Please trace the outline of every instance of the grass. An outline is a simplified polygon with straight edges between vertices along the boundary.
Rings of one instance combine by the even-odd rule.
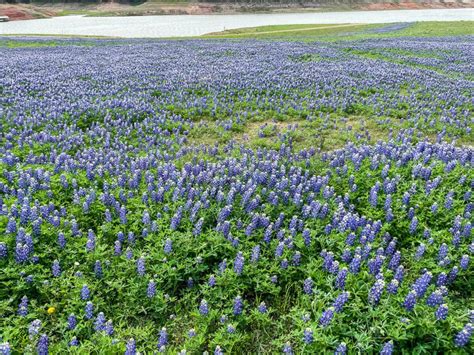
[[[266,39],[317,40],[331,41],[338,40],[352,40],[374,38],[399,37],[405,36],[414,37],[455,36],[464,35],[474,35],[474,21],[464,21],[436,22],[416,22],[406,28],[392,32],[378,33],[369,32],[368,30],[381,28],[388,24],[356,24],[343,27],[339,24],[333,25],[317,25],[313,24],[301,25],[284,25],[244,28],[214,33],[207,34],[201,37],[208,38],[251,38]]]
[[[321,25],[311,24],[313,25],[281,25],[267,26],[244,28],[228,30],[221,32],[207,34],[201,37],[210,38],[273,38],[275,37],[287,39],[297,38],[302,36],[307,37],[317,37],[334,35],[351,31],[360,31],[378,27],[381,25],[351,24]]]

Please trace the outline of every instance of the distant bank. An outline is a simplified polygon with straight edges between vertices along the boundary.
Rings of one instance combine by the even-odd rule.
[[[0,16],[8,16],[11,21],[35,19],[69,15],[79,15],[104,17],[119,16],[181,15],[196,15],[254,13],[288,13],[369,10],[393,10],[471,8],[474,4],[474,0],[399,0],[395,1],[373,0],[319,0],[301,1],[281,0],[217,1],[161,0],[152,0],[143,2],[139,0],[126,0],[114,1],[90,0],[85,3],[80,1],[70,2],[41,3],[29,0],[0,0]]]

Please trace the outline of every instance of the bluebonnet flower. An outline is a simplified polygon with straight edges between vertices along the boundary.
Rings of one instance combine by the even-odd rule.
[[[452,208],[453,202],[454,191],[449,191],[446,196],[445,201],[445,208],[449,210]]]
[[[119,213],[119,217],[121,224],[125,225],[126,223],[127,225],[127,211],[125,207],[125,206],[122,205],[120,208]]]
[[[99,312],[95,320],[94,324],[94,328],[97,332],[104,331],[105,329],[105,324],[106,320],[103,312]]]
[[[207,301],[203,299],[200,304],[199,309],[200,314],[203,315],[207,315],[209,312]]]
[[[339,313],[340,312],[342,311],[343,307],[348,300],[349,298],[349,292],[345,291],[344,290],[335,300],[332,306],[334,307],[335,311]]]
[[[354,256],[349,266],[349,271],[354,274],[356,274],[359,272],[362,259],[360,255],[359,256],[358,254]]]
[[[461,331],[456,334],[455,339],[455,345],[458,347],[464,347],[469,341],[471,337],[474,330],[474,325],[471,323],[467,323]]]
[[[424,254],[426,249],[426,245],[423,243],[421,243],[418,247],[416,251],[415,258],[416,260],[420,260]]]
[[[347,353],[347,347],[346,343],[343,342],[339,344],[334,353],[334,355],[346,355]]]
[[[168,335],[167,330],[164,326],[160,331],[159,335],[158,344],[158,349],[162,349],[162,347],[166,346],[168,343]]]
[[[293,355],[293,351],[290,343],[288,342],[284,344],[282,352],[287,355]]]
[[[96,237],[93,231],[89,229],[88,232],[88,238],[86,244],[86,250],[89,252],[93,251],[95,249],[96,243]]]
[[[139,257],[141,258],[138,258],[136,263],[137,273],[140,277],[143,277],[145,275],[146,269],[145,264],[145,260],[143,257]]]
[[[417,297],[419,298],[423,297],[431,281],[432,277],[432,273],[430,272],[424,272],[422,276],[421,276],[416,280],[412,286],[412,291],[413,289],[416,293]]]
[[[356,235],[354,233],[350,233],[346,238],[346,239],[345,243],[350,246],[352,246],[354,243],[356,239]]]
[[[220,274],[222,274],[225,270],[227,266],[227,260],[225,259],[220,262],[222,263],[219,263],[218,269]]]
[[[311,236],[310,231],[309,229],[305,229],[302,234],[305,246],[308,247],[311,245]]]
[[[252,249],[251,262],[254,263],[258,262],[260,255],[260,245],[257,245]]]
[[[167,238],[165,242],[164,249],[164,253],[166,254],[170,254],[172,251],[172,240],[169,238]]]
[[[221,223],[228,219],[232,211],[232,205],[228,205],[223,208],[222,209],[219,214],[217,220],[218,223]]]
[[[116,240],[114,244],[114,255],[118,256],[122,254],[122,246],[120,241],[118,240]]]
[[[13,234],[17,232],[17,228],[15,219],[14,217],[10,217],[7,223],[6,229],[5,232],[7,234]]]
[[[69,347],[75,347],[79,345],[79,343],[76,336],[73,336],[71,340],[68,344]]]
[[[61,249],[65,248],[66,244],[66,240],[64,234],[65,233],[59,232],[58,235],[58,244]]]
[[[436,284],[438,287],[446,285],[448,282],[448,277],[446,273],[443,272],[439,274],[437,279]]]
[[[368,298],[369,298],[369,303],[373,305],[377,305],[379,302],[382,294],[385,287],[385,282],[382,280],[377,280],[370,290]]]
[[[437,320],[444,320],[447,318],[448,312],[448,305],[446,304],[441,304],[437,309],[435,312],[435,316]]]
[[[155,296],[156,292],[156,282],[154,280],[150,280],[147,287],[147,297],[149,298],[153,298]]]
[[[306,328],[303,333],[303,339],[304,343],[309,344],[311,344],[312,343],[314,339],[313,332],[311,328]]]
[[[303,289],[304,293],[308,295],[312,295],[313,293],[313,285],[314,283],[311,277],[310,277],[306,279],[305,280],[303,284]]]
[[[18,315],[22,316],[23,317],[27,315],[28,313],[28,300],[27,296],[23,296],[20,303],[18,307]]]
[[[456,266],[455,266],[449,271],[447,279],[448,283],[450,283],[454,282],[456,278],[459,271],[459,268]]]
[[[409,229],[410,229],[410,234],[414,234],[416,232],[418,224],[418,220],[417,217],[413,217],[413,219],[411,221]]]
[[[224,353],[219,345],[217,345],[214,351],[214,355],[224,355]]]
[[[193,230],[193,235],[197,236],[201,234],[202,230],[203,222],[204,224],[204,219],[202,218],[200,218],[196,224]]]
[[[352,253],[349,248],[345,248],[341,257],[342,261],[349,264],[352,259]]]
[[[29,256],[30,250],[27,244],[17,243],[15,249],[15,259],[17,263],[23,263],[27,261]]]
[[[85,315],[86,319],[90,319],[94,317],[93,316],[94,306],[92,302],[88,301],[85,307]]]
[[[2,342],[4,343],[0,343],[0,354],[3,355],[10,355],[11,353],[11,347],[9,343],[7,342]]]
[[[460,261],[460,265],[461,269],[466,270],[467,270],[469,263],[469,256],[465,254],[463,255],[462,256]]]
[[[379,273],[383,263],[385,257],[380,255],[376,255],[378,256],[374,259],[372,259],[368,262],[369,272],[370,273],[374,275],[378,274]]]
[[[75,315],[74,314],[70,314],[68,317],[68,322],[67,320],[68,325],[68,329],[71,330],[75,329],[75,328],[77,324],[77,320]]]
[[[227,327],[227,331],[230,335],[231,334],[235,333],[236,330],[234,326],[230,324],[228,324]]]
[[[242,252],[238,252],[235,259],[234,264],[234,271],[237,275],[241,275],[243,271],[244,265],[244,260],[245,260],[242,254]]]
[[[344,289],[348,272],[347,268],[343,267],[345,268],[341,268],[338,273],[335,282],[335,287],[339,289]]]
[[[239,296],[237,296],[234,300],[233,311],[234,315],[238,315],[242,314],[243,308],[243,302],[241,297]]]
[[[333,318],[334,314],[334,307],[331,307],[329,308],[323,312],[319,320],[319,324],[323,327],[325,327],[329,325]]]
[[[102,278],[103,274],[102,265],[100,261],[98,260],[97,259],[94,265],[94,271],[96,278]]]
[[[443,243],[440,247],[438,253],[438,260],[440,261],[444,259],[445,259],[448,254],[448,248],[447,244]]]
[[[37,345],[37,354],[40,355],[48,355],[49,353],[49,340],[47,335],[46,334],[42,334],[39,339]]]
[[[261,302],[259,306],[258,307],[258,311],[263,314],[267,312],[267,308],[265,302]]]
[[[398,280],[394,279],[389,283],[389,285],[387,287],[387,292],[389,292],[391,294],[396,294],[398,291],[399,284]]]
[[[105,332],[108,336],[112,336],[114,333],[114,329],[112,320],[108,320],[105,325]]]
[[[394,347],[393,342],[391,341],[385,343],[381,351],[380,350],[380,355],[391,355],[393,353]]]
[[[173,216],[171,220],[170,230],[176,230],[179,226],[181,222],[182,216],[182,207],[179,207]]]
[[[38,334],[40,329],[41,329],[42,324],[40,320],[38,319],[35,320],[30,323],[30,324],[28,328],[29,338],[32,339]]]
[[[54,277],[59,277],[61,274],[61,270],[60,265],[58,260],[54,260],[52,267],[52,273]]]
[[[371,207],[375,207],[377,206],[378,198],[377,194],[379,189],[380,184],[377,181],[377,184],[371,188],[369,198],[369,203],[373,206]]]
[[[305,321],[305,323],[309,321],[310,321],[311,318],[309,314],[307,313],[305,314],[303,314],[301,318],[304,323]]]
[[[135,235],[134,233],[130,231],[128,234],[128,242],[130,245],[134,245],[135,243]]]
[[[431,295],[427,298],[426,302],[428,306],[433,307],[434,307],[442,303],[443,301],[443,296],[440,290],[436,290],[431,293]]]
[[[188,288],[192,288],[194,285],[194,281],[190,276],[187,281],[187,286]]]
[[[196,332],[194,328],[193,328],[189,330],[188,333],[188,337],[191,338],[195,336],[196,336]]]
[[[295,266],[299,266],[301,261],[301,253],[298,251],[296,251],[293,256],[292,264]]]
[[[7,257],[8,253],[8,248],[5,242],[0,242],[0,259],[3,259]]]
[[[135,355],[137,354],[136,347],[136,343],[134,339],[132,338],[127,341],[126,346],[125,355]]]
[[[81,299],[84,300],[88,300],[90,297],[90,291],[87,285],[85,284],[84,284],[81,289]]]
[[[275,252],[275,257],[279,258],[280,257],[283,255],[284,245],[283,241],[282,243],[281,241],[277,246]]]
[[[403,305],[406,310],[411,311],[413,310],[416,303],[417,297],[417,293],[415,290],[411,290],[406,297],[403,303]]]

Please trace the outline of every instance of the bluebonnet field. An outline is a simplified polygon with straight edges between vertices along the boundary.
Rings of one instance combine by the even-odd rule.
[[[474,46],[471,37],[399,38],[322,43],[208,40],[156,41],[58,40],[58,45],[30,47],[26,38],[18,48],[0,48],[0,268],[0,354],[21,353],[200,353],[382,353],[472,353],[474,324],[473,224],[474,150],[472,103]]]

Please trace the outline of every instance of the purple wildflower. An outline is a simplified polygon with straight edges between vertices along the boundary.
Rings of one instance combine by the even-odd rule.
[[[323,312],[319,320],[319,324],[323,327],[324,327],[328,326],[333,318],[334,314],[334,307],[331,307],[329,308]]]
[[[403,303],[404,308],[408,311],[412,311],[413,310],[416,303],[417,297],[417,293],[415,290],[411,290],[406,297]]]
[[[67,324],[68,322],[68,329],[71,330],[75,329],[75,328],[77,324],[77,320],[75,315],[74,314],[70,314],[68,317]]]
[[[136,355],[136,343],[134,339],[132,338],[128,340],[126,344],[126,349],[124,354],[127,355]]]
[[[303,333],[303,340],[305,344],[310,344],[312,343],[314,339],[313,332],[311,328],[306,328]]]
[[[241,275],[243,271],[244,265],[244,260],[245,260],[242,254],[242,252],[238,252],[235,259],[234,264],[234,271],[237,275]]]
[[[143,277],[145,275],[146,269],[145,264],[145,260],[143,257],[139,257],[141,258],[138,258],[136,264],[137,274],[141,277]]]
[[[203,315],[207,315],[209,312],[208,305],[207,301],[203,299],[200,304],[199,309],[200,314]]]
[[[234,315],[238,315],[242,314],[243,308],[243,302],[241,296],[237,296],[234,300],[233,311]]]
[[[471,337],[474,330],[474,325],[471,323],[467,323],[464,327],[460,332],[456,334],[455,339],[455,345],[458,347],[464,347],[469,341]]]
[[[313,285],[314,283],[311,277],[310,277],[304,280],[303,287],[304,293],[308,295],[312,295],[313,293]]]
[[[385,343],[381,351],[380,350],[380,355],[391,355],[393,352],[394,348],[393,341],[390,341]]]
[[[448,305],[446,304],[441,304],[437,309],[435,312],[435,316],[437,320],[444,320],[447,318],[448,312]]]

